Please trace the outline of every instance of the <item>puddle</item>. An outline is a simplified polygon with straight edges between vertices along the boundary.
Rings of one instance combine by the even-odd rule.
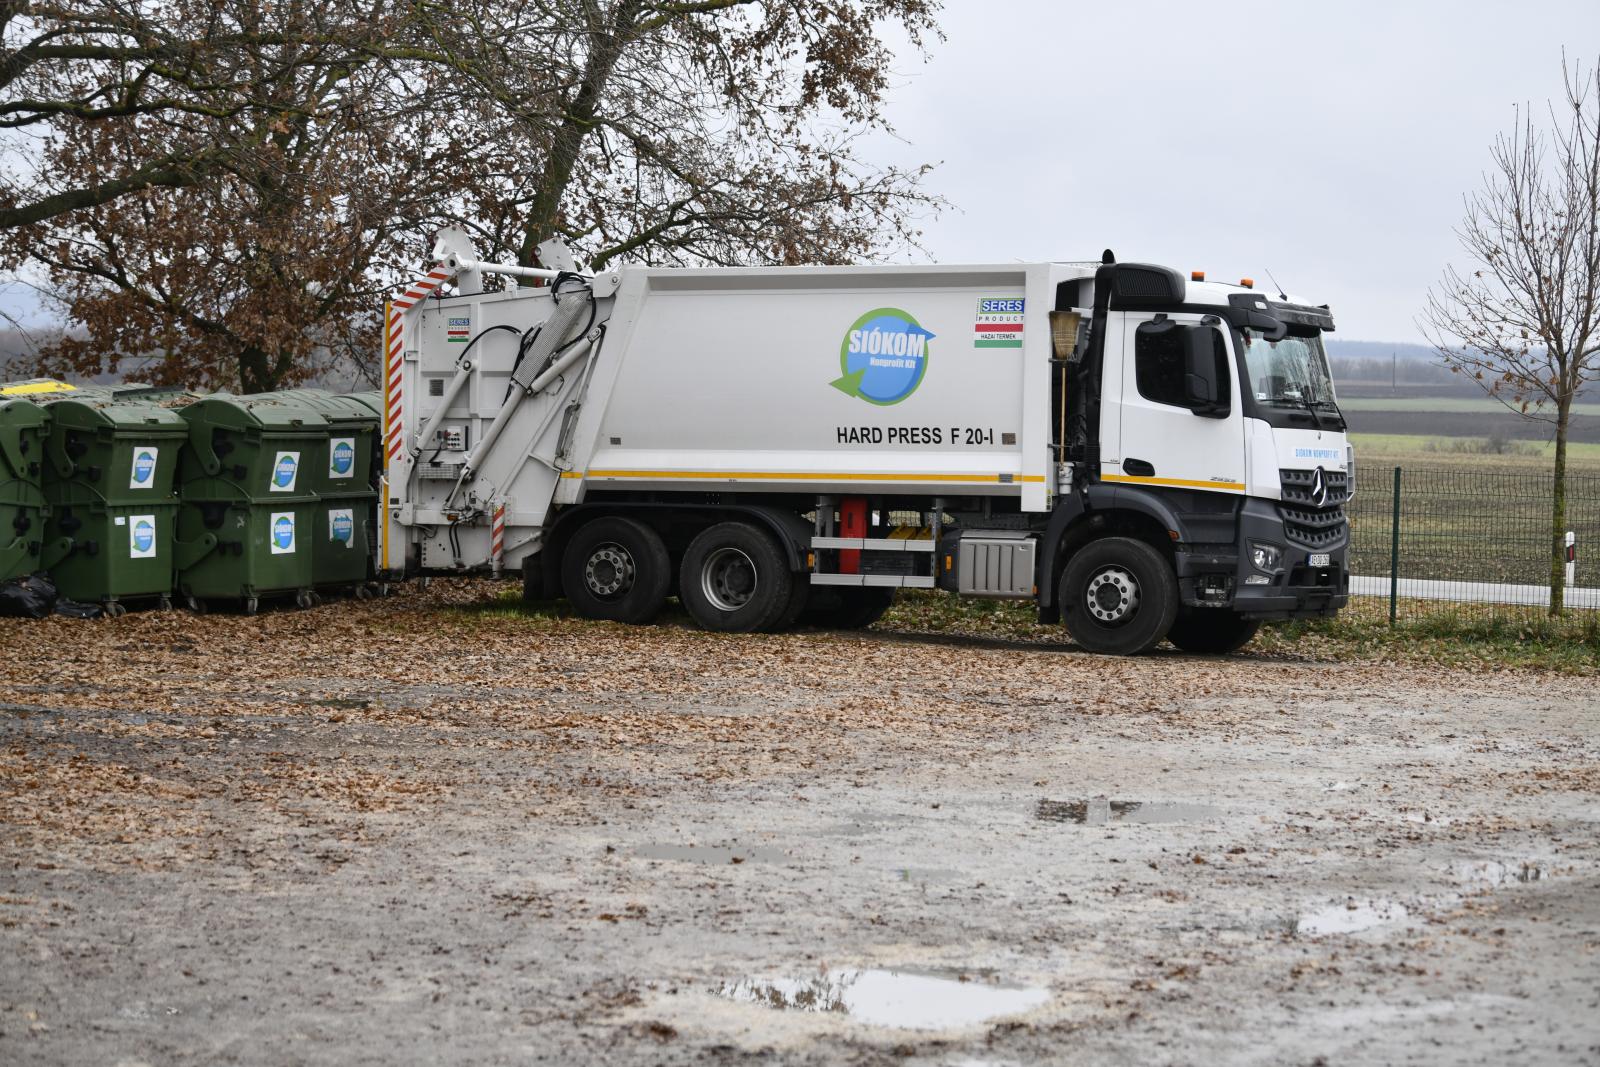
[[[1461,861],[1452,865],[1452,872],[1459,879],[1495,886],[1541,881],[1551,877],[1548,868],[1531,861],[1511,862],[1489,861]]]
[[[787,858],[781,849],[758,846],[710,846],[667,844],[640,845],[633,854],[645,859],[716,865],[735,865],[747,862],[780,862]]]
[[[720,997],[774,1008],[812,1013],[838,1013],[864,1024],[904,1029],[937,1030],[963,1027],[1031,1010],[1049,1001],[1049,993],[1042,988],[1001,985],[982,980],[966,981],[926,974],[878,969],[826,970],[811,978],[752,978],[724,984],[714,990]]]
[[[1409,910],[1401,904],[1381,899],[1363,901],[1348,897],[1346,901],[1301,913],[1293,921],[1291,933],[1302,936],[1323,936],[1333,934],[1349,934],[1404,920],[1410,915]]]
[[[1161,802],[1142,802],[1097,798],[1088,800],[1064,801],[1039,800],[1034,816],[1042,821],[1091,825],[1103,825],[1114,822],[1127,823],[1159,823],[1201,821],[1217,818],[1222,814],[1219,808],[1202,804]]]

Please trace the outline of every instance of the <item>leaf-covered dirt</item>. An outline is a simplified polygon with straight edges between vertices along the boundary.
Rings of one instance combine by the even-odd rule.
[[[1600,960],[1600,718],[1592,680],[1526,671],[1509,675],[1294,656],[1096,658],[1036,633],[976,641],[902,612],[864,634],[707,635],[675,618],[636,629],[515,609],[488,583],[438,583],[390,599],[246,616],[136,613],[117,620],[0,620],[0,954],[0,1061],[37,1063],[770,1062],[1334,1062],[1597,1058]],[[736,986],[876,969],[1046,991],[1024,1014],[939,1029],[892,1029],[840,1011],[803,1012],[719,995]]]

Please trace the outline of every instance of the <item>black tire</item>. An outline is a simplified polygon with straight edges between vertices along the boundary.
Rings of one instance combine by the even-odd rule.
[[[545,586],[543,559],[538,555],[527,556],[522,565],[522,600],[526,603],[539,603],[550,598]]]
[[[791,593],[786,607],[770,628],[770,632],[781,632],[791,629],[798,623],[810,604],[812,598],[813,588],[809,580],[809,574],[792,574]]]
[[[744,522],[725,522],[708,528],[693,539],[683,555],[679,583],[680,601],[696,623],[707,630],[744,633],[766,630],[778,623],[790,604],[795,579],[778,544],[766,533]]]
[[[1062,578],[1058,597],[1067,629],[1077,643],[1091,652],[1130,655],[1147,651],[1166,637],[1177,615],[1179,600],[1176,578],[1164,557],[1150,545],[1132,538],[1116,537],[1091,542],[1071,557]]]
[[[1243,616],[1229,609],[1181,609],[1166,638],[1178,649],[1195,654],[1226,654],[1236,651],[1249,643],[1260,629],[1260,621]]]
[[[849,587],[825,586],[814,589],[810,604],[804,614],[805,621],[818,627],[832,629],[864,629],[879,620],[894,602],[895,589],[891,587]]]
[[[588,522],[574,533],[563,554],[561,573],[564,593],[580,617],[636,624],[651,622],[664,606],[670,574],[670,560],[661,538],[650,528],[634,520],[622,517],[603,517]]]

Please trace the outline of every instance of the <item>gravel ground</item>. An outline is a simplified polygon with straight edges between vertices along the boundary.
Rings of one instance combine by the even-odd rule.
[[[1101,659],[1062,645],[964,641],[894,632],[727,637],[668,623],[643,630],[493,609],[482,584],[436,585],[393,599],[247,617],[140,614],[109,622],[0,620],[0,1015],[1,1063],[1090,1063],[1600,1063],[1600,705],[1594,679],[1250,656]]]

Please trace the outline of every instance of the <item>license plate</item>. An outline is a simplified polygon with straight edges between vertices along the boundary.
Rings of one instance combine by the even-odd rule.
[[[1330,553],[1316,553],[1309,555],[1309,566],[1314,567],[1328,567],[1330,564]]]

